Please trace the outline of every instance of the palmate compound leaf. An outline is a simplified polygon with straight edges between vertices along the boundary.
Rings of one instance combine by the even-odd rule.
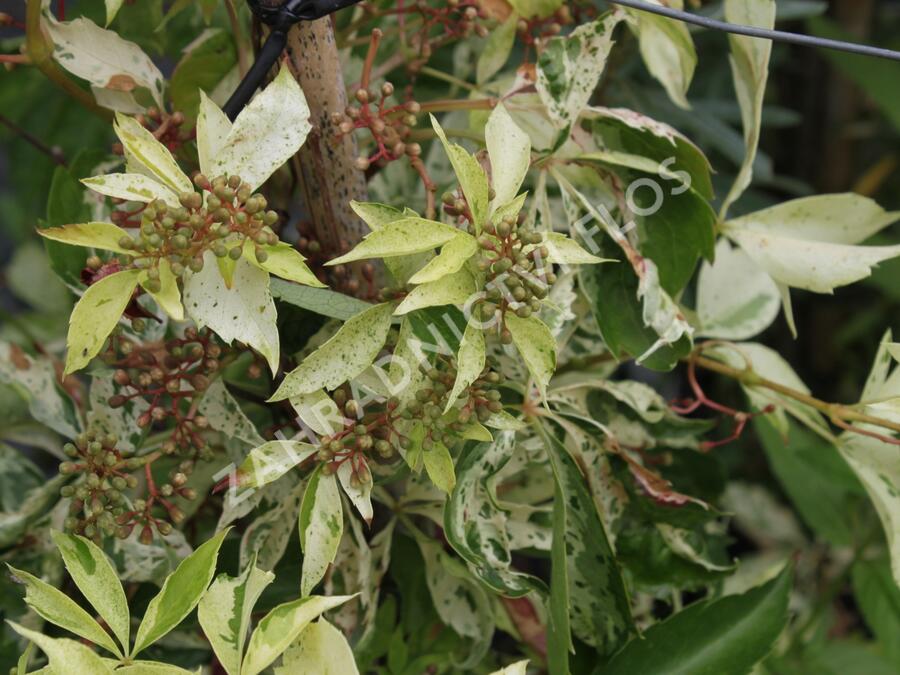
[[[191,555],[184,559],[166,579],[161,590],[150,602],[139,626],[131,656],[134,656],[173,630],[198,604],[214,576],[219,550],[230,529],[224,529],[196,549]]]
[[[83,537],[56,532],[52,532],[53,539],[62,556],[66,568],[77,587],[95,610],[111,629],[126,652],[129,646],[130,622],[128,606],[125,594],[115,569],[101,549],[91,541]]]
[[[741,595],[729,596],[715,600],[698,602],[648,629],[642,638],[633,638],[604,668],[605,675],[744,675],[767,655],[787,623],[792,573],[787,567],[774,579]]]
[[[335,335],[304,360],[298,367],[286,376],[270,401],[282,400],[303,394],[309,394],[324,388],[330,390],[357,376],[372,364],[383,347],[390,328],[394,307],[394,303],[384,303],[374,306],[348,320]]]
[[[343,532],[343,510],[339,488],[334,475],[324,475],[320,467],[310,477],[301,504],[298,525],[303,556],[301,576],[301,597],[307,597],[324,576],[328,568],[334,561]]]
[[[69,374],[86,366],[100,351],[109,335],[114,329],[131,299],[142,271],[135,269],[115,273],[103,278],[89,287],[73,309],[69,322],[65,374]]]
[[[329,597],[311,596],[277,606],[263,618],[251,636],[241,671],[241,675],[257,675],[266,668],[292,644],[308,625],[326,611],[341,605],[356,596],[333,596]]]
[[[218,576],[204,595],[198,606],[198,620],[220,663],[228,675],[240,675],[241,660],[251,621],[251,613],[262,592],[275,578],[274,573],[258,569],[254,558],[239,577],[229,577],[226,573]]]
[[[580,26],[566,36],[552,38],[546,43],[537,63],[537,91],[551,118],[559,129],[570,128],[587,104],[603,73],[607,58],[614,43],[612,37],[615,28],[624,17],[624,13],[614,12],[592,22]]]
[[[281,166],[296,153],[303,144],[311,129],[309,108],[305,96],[287,66],[283,66],[274,80],[261,91],[239,114],[217,152],[209,158],[208,166],[203,169],[210,178],[223,174],[238,175],[255,189],[263,183]],[[222,128],[222,123],[204,128],[208,133]],[[208,147],[212,144],[207,138],[203,144]]]

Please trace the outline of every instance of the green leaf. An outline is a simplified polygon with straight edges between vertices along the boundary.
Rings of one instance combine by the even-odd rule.
[[[66,594],[32,575],[8,565],[11,572],[16,580],[24,584],[26,588],[25,602],[42,618],[91,642],[100,646],[121,658],[122,652],[111,638],[91,616]]]
[[[468,323],[464,334],[461,340],[457,357],[458,368],[455,382],[448,398],[444,413],[448,412],[462,393],[469,388],[474,381],[479,378],[485,366],[486,358],[486,350],[484,333],[475,323]]]
[[[310,477],[301,505],[299,517],[299,532],[303,558],[301,576],[301,596],[306,597],[323,578],[328,568],[334,561],[343,532],[343,511],[340,493],[334,475],[322,475],[321,466]]]
[[[245,256],[253,263],[262,269],[280,278],[313,287],[326,288],[325,284],[319,281],[305,263],[305,259],[297,250],[287,243],[281,242],[275,246],[269,245],[261,247],[267,255],[266,261],[258,262],[252,247],[248,242],[245,251]]]
[[[770,326],[776,318],[781,306],[781,297],[776,283],[741,250],[732,247],[724,237],[716,245],[715,263],[702,265],[697,286],[697,313],[701,335],[726,340],[744,340],[752,338]]]
[[[126,171],[144,173],[165,185],[177,194],[194,191],[194,187],[190,179],[183,172],[169,150],[154,137],[152,133],[132,118],[121,114],[117,114],[114,129],[122,144],[126,158]]]
[[[556,484],[554,506],[553,565],[565,565],[566,572],[563,578],[557,578],[555,569],[551,587],[551,607],[556,607],[554,617],[562,611],[567,613],[574,634],[606,656],[613,654],[630,636],[638,633],[631,612],[629,596],[603,523],[585,480],[573,458],[556,439],[552,439],[548,448]],[[562,589],[557,586],[564,579],[566,584]],[[564,608],[557,607],[564,598]]]
[[[215,535],[180,563],[173,573],[168,576],[158,594],[150,601],[137,632],[134,648],[131,653],[133,657],[171,631],[196,607],[214,576],[218,554],[223,540],[230,530],[224,529]]]
[[[298,367],[287,375],[275,393],[269,400],[276,401],[314,392],[320,389],[332,390],[357,376],[370,366],[384,346],[390,327],[394,306],[391,302],[374,306],[348,320],[335,335],[304,360]]]
[[[148,89],[158,107],[164,108],[163,91],[166,79],[150,58],[135,44],[121,38],[116,32],[101,28],[85,17],[69,22],[58,22],[52,19],[42,23],[52,38],[54,59],[64,68],[75,75],[102,89],[107,88],[114,91],[127,91],[139,87]]]
[[[93,675],[109,675],[114,671],[95,653],[86,646],[73,640],[65,638],[56,639],[45,636],[38,632],[29,630],[11,621],[6,621],[15,632],[34,643],[47,655],[51,667],[55,673],[83,673]]]
[[[506,525],[506,514],[497,507],[492,480],[510,460],[515,440],[514,432],[504,432],[496,436],[494,442],[471,445],[462,452],[456,467],[456,484],[444,508],[444,529],[449,543],[468,564],[472,572],[495,592],[511,597],[521,597],[534,590],[546,591],[542,580],[513,570]]]
[[[597,145],[607,150],[652,160],[657,165],[654,173],[664,177],[668,171],[680,178],[682,183],[692,188],[705,199],[712,199],[713,193],[710,175],[711,169],[709,161],[696,145],[673,127],[632,110],[621,108],[593,107],[585,114],[592,119],[591,128]]]
[[[883,558],[874,560],[860,560],[852,567],[852,578],[854,597],[859,606],[866,623],[877,638],[885,653],[897,668],[900,663],[900,645],[895,638],[900,632],[900,590],[892,575],[889,561]]]
[[[178,279],[172,271],[170,262],[164,258],[160,258],[158,265],[160,290],[156,292],[147,291],[163,311],[176,321],[184,321],[184,308],[181,301],[181,292],[178,285]],[[142,286],[146,285],[147,279],[142,278],[141,282]]]
[[[531,145],[530,136],[517,126],[502,103],[496,106],[489,117],[485,129],[485,140],[491,163],[491,184],[495,193],[493,205],[504,205],[515,199],[531,164]]]
[[[51,535],[61,555],[67,571],[80,591],[110,628],[123,646],[127,648],[129,641],[129,612],[125,594],[114,567],[100,548],[91,541],[81,536],[68,534],[51,530]]]
[[[200,34],[186,49],[171,75],[169,86],[170,95],[174,109],[184,112],[189,125],[196,119],[198,126],[198,150],[200,150],[200,164],[202,172],[210,165],[206,162],[214,155],[202,153],[200,139],[199,122],[203,114],[205,92],[212,92],[225,79],[238,63],[234,37],[230,31],[213,29]],[[227,127],[218,138],[219,145],[225,140],[232,124],[228,121]]]
[[[351,252],[325,263],[328,267],[371,258],[389,258],[430,251],[445,244],[459,235],[461,230],[446,224],[417,217],[405,217],[388,223],[369,234]]]
[[[731,67],[744,129],[745,157],[734,184],[720,208],[720,220],[724,220],[730,208],[751,184],[754,164],[760,139],[763,105],[773,42],[739,35],[729,35],[731,50]],[[774,0],[725,0],[725,20],[733,23],[772,29],[775,23],[776,7]]]
[[[466,268],[459,271],[442,277],[438,280],[422,284],[414,288],[403,300],[395,310],[395,315],[403,315],[419,309],[452,305],[463,305],[477,292],[475,280],[470,272]]]
[[[182,668],[162,663],[147,661],[137,661],[133,663],[119,668],[114,671],[114,675],[197,675],[197,671],[189,671]]]
[[[524,320],[512,313],[507,313],[505,320],[506,328],[512,333],[512,338],[541,394],[542,398],[546,398],[546,388],[556,368],[557,360],[556,340],[548,327],[534,315]]]
[[[604,667],[604,675],[655,675],[743,675],[767,655],[787,623],[791,576],[790,569],[785,569],[774,579],[741,595],[696,603],[648,629],[642,638],[634,638]]]
[[[95,248],[133,256],[135,252],[121,247],[119,243],[123,237],[129,237],[126,231],[114,224],[103,222],[90,222],[90,223],[66,225],[62,227],[44,228],[38,230],[38,234],[47,239],[71,245]]]
[[[229,577],[226,573],[218,576],[201,599],[198,606],[198,619],[221,665],[228,675],[240,675],[242,653],[250,627],[252,610],[263,591],[275,578],[275,574],[258,569],[254,558],[239,577]]]
[[[69,374],[83,368],[100,352],[107,338],[116,326],[129,302],[137,285],[141,271],[134,269],[116,273],[103,278],[89,287],[76,305],[70,317],[67,339],[67,355],[65,369],[65,374]]]
[[[176,208],[180,206],[178,195],[165,185],[147,176],[137,173],[119,173],[103,175],[82,179],[82,183],[95,192],[110,197],[143,203],[148,203],[158,199]]]
[[[424,465],[427,473],[432,482],[441,490],[446,493],[451,493],[455,485],[456,480],[455,477],[453,460],[447,447],[442,443],[436,442],[431,449],[424,450],[423,455]]]
[[[635,9],[625,8],[634,22],[634,29],[638,37],[642,57],[650,73],[663,85],[672,101],[680,107],[686,109],[690,108],[686,95],[691,83],[697,63],[697,56],[693,41],[686,25],[682,22]],[[674,9],[683,10],[683,0],[675,0],[668,5]]]
[[[345,321],[373,306],[369,303],[328,289],[300,285],[275,278],[270,281],[270,289],[273,297],[295,306],[305,309],[320,315]]]
[[[210,176],[225,174],[239,176],[255,189],[261,185],[282,165],[295,154],[303,144],[311,129],[309,119],[310,113],[305,96],[287,66],[282,66],[274,80],[259,93],[239,114],[221,148],[210,160],[210,165],[207,171]]]
[[[39,226],[60,226],[84,221],[92,217],[91,211],[84,202],[85,188],[66,167],[57,166],[53,173],[46,205],[46,223]],[[81,284],[80,272],[84,269],[88,255],[87,251],[48,240],[44,240],[52,268],[61,279],[69,284]]]
[[[324,612],[344,603],[355,596],[335,596],[329,597],[311,596],[277,606],[263,618],[252,634],[242,668],[241,675],[256,675],[265,669],[288,648],[307,626]]]
[[[359,675],[353,652],[342,632],[329,623],[323,617],[307,626],[301,633],[296,642],[285,651],[281,667],[275,668],[275,675]]]
[[[240,487],[253,488],[259,488],[276,480],[309,457],[317,452],[317,448],[310,444],[297,441],[277,440],[267,442],[253,449],[237,470],[238,483]]]
[[[509,17],[493,30],[491,31],[479,56],[476,67],[476,83],[483,84],[490,80],[497,72],[501,70],[508,60],[514,44],[519,17],[514,11]]]
[[[537,91],[553,122],[560,129],[567,129],[572,126],[586,106],[598,83],[605,68],[607,58],[614,43],[612,37],[615,28],[624,17],[624,13],[614,12],[590,23],[582,24],[566,36],[552,38],[546,42],[537,62]]]
[[[208,250],[204,255],[204,267],[200,272],[189,274],[184,282],[183,302],[188,314],[201,327],[208,327],[229,345],[235,340],[245,343],[264,356],[273,374],[280,368],[280,343],[276,324],[277,313],[269,288],[269,274],[243,259],[237,261],[234,268],[234,280],[230,289],[218,269],[215,256]]]
[[[105,0],[106,12],[106,24],[107,26],[113,21],[125,0]]]
[[[489,189],[488,178],[478,161],[461,146],[449,142],[443,129],[435,117],[430,115],[432,126],[441,142],[450,161],[468,204],[477,234],[488,216]]]
[[[581,286],[590,303],[601,334],[605,343],[612,353],[620,360],[636,357],[644,353],[654,345],[657,335],[652,329],[644,325],[642,308],[637,298],[638,281],[630,265],[624,262],[596,267],[583,267],[578,270]],[[658,350],[650,357],[643,361],[643,365],[654,370],[669,371],[685,356],[690,352],[691,346],[689,339],[683,338],[674,344]],[[613,245],[604,241],[598,255],[603,256]]]
[[[545,18],[549,16],[559,9],[563,4],[562,0],[510,0],[510,4],[518,14],[525,18]]]
[[[459,271],[465,264],[478,250],[478,244],[476,239],[467,233],[461,232],[442,246],[440,253],[431,260],[423,267],[409,278],[409,283],[420,284],[437,281],[444,277]]]

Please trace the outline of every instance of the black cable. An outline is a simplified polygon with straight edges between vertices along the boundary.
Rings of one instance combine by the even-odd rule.
[[[345,7],[355,4],[361,0],[248,0],[248,4],[255,15],[264,23],[270,27],[271,32],[262,47],[253,65],[244,77],[222,109],[233,122],[259,87],[286,47],[288,30],[297,22],[316,20]]]
[[[835,50],[896,61],[900,61],[900,52],[872,46],[816,37],[802,34],[729,23],[687,12],[636,0],[606,0],[611,4],[619,5],[656,14],[694,25],[735,34],[801,45]]]

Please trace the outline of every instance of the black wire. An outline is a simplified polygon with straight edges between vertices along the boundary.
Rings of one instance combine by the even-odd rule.
[[[712,29],[746,36],[847,52],[862,55],[900,61],[900,52],[871,46],[816,37],[784,31],[766,29],[750,26],[729,23],[690,13],[637,0],[606,0],[611,4],[619,5],[656,14],[684,22]]]

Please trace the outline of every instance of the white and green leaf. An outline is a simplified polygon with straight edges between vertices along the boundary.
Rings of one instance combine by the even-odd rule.
[[[305,491],[299,515],[299,533],[303,557],[301,575],[301,597],[307,597],[324,576],[328,568],[334,561],[343,532],[343,509],[339,490],[334,475],[324,475],[319,468],[310,478]]]

